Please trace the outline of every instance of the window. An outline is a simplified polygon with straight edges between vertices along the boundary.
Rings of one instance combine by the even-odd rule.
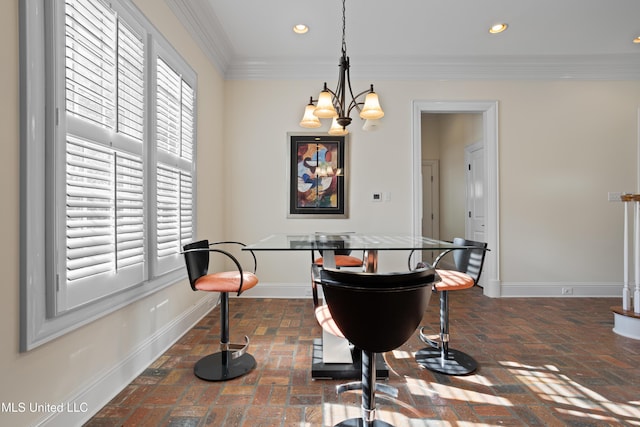
[[[180,252],[182,245],[193,240],[195,221],[195,74],[129,0],[105,2],[101,0],[22,0],[21,51],[22,75],[26,76],[21,85],[21,185],[23,222],[21,229],[21,349],[25,351],[176,281],[184,276]]]

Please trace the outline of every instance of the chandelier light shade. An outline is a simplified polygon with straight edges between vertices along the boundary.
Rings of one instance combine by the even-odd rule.
[[[369,89],[361,92],[354,96],[350,80],[350,68],[349,59],[347,55],[346,38],[345,0],[342,0],[342,55],[340,59],[338,84],[335,90],[329,90],[325,81],[323,89],[315,101],[312,96],[309,103],[306,107],[303,118],[300,123],[300,127],[315,128],[321,126],[319,119],[333,118],[329,134],[334,135],[348,135],[347,127],[352,123],[351,114],[354,109],[358,111],[360,118],[366,121],[363,130],[374,130],[378,126],[373,122],[385,116],[372,83]],[[347,99],[348,94],[351,99]],[[364,97],[364,101],[360,98]]]
[[[337,136],[341,136],[346,135],[348,134],[348,130],[344,127],[338,123],[337,118],[334,118],[332,121],[331,126],[328,132],[330,135]]]
[[[384,113],[380,106],[379,101],[378,95],[373,91],[373,85],[371,85],[371,91],[366,96],[364,105],[360,113],[360,117],[365,120],[376,120],[382,118],[384,115]]]
[[[310,100],[310,103],[306,106],[304,115],[299,125],[306,128],[317,128],[322,125],[318,117],[313,112],[317,109]]]
[[[333,104],[333,97],[331,93],[327,90],[325,82],[325,89],[319,94],[316,107],[313,113],[316,117],[321,118],[337,118],[338,114]]]

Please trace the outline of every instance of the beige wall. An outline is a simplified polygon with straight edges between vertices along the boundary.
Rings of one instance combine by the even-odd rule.
[[[141,349],[155,351],[155,357],[160,349],[144,348],[145,343],[151,336],[173,325],[201,299],[204,295],[192,292],[186,282],[177,284],[27,353],[19,353],[19,169],[19,77],[18,54],[18,0],[1,2],[0,13],[1,54],[3,58],[0,74],[3,95],[0,101],[0,119],[3,131],[3,155],[0,159],[0,174],[3,202],[0,208],[0,226],[4,244],[0,246],[0,269],[3,273],[2,294],[0,301],[0,334],[3,342],[0,348],[0,403],[40,403],[57,404],[69,401],[95,383],[110,370],[117,373],[120,365]],[[161,30],[198,74],[198,201],[198,234],[218,238],[224,234],[222,205],[214,201],[223,198],[222,171],[222,120],[224,83],[215,69],[206,59],[162,1],[151,0],[135,0],[157,28]],[[0,425],[24,426],[33,424],[52,414],[44,413],[31,413],[27,411],[21,414],[0,412]],[[123,372],[120,387],[131,379]],[[99,408],[89,406],[88,410],[95,413]]]
[[[227,194],[227,226],[230,234],[252,241],[274,232],[341,230],[393,232],[410,232],[412,207],[412,100],[472,101],[498,100],[499,198],[500,280],[504,286],[546,285],[545,292],[564,283],[616,285],[622,281],[621,258],[622,206],[607,201],[607,191],[636,191],[637,119],[640,102],[640,82],[572,81],[380,81],[375,84],[386,113],[378,133],[364,133],[358,127],[358,118],[351,127],[350,218],[343,220],[286,220],[286,132],[300,130],[298,124],[307,94],[314,93],[319,83],[314,81],[229,81],[226,86],[228,117],[224,140],[228,141]],[[305,283],[308,279],[307,254],[261,254],[261,281],[273,283]],[[384,269],[405,268],[406,260],[399,254],[386,254],[380,261]],[[371,203],[369,194],[375,190],[391,193],[391,201],[384,203]],[[354,81],[355,88],[366,85],[362,82]]]
[[[378,133],[366,134],[358,129],[358,120],[351,126],[349,218],[342,220],[286,219],[287,131],[299,131],[298,123],[308,96],[318,90],[319,81],[222,81],[164,4],[155,0],[135,0],[152,22],[161,30],[198,73],[198,235],[214,239],[225,236],[249,242],[275,232],[335,230],[411,232],[412,198],[412,100],[495,100],[499,101],[500,225],[500,280],[505,284],[617,283],[621,281],[621,206],[606,202],[607,191],[636,191],[637,119],[640,94],[640,82],[446,81],[381,81],[375,83],[387,115]],[[64,402],[97,381],[106,370],[117,368],[148,336],[171,324],[200,299],[183,282],[25,354],[18,353],[19,250],[18,0],[10,0],[1,4],[2,66],[0,74],[3,95],[0,106],[4,150],[0,165],[3,203],[0,212],[3,244],[0,248],[0,265],[4,275],[3,296],[0,300],[0,333],[5,343],[0,347],[0,402]],[[273,283],[308,283],[308,254],[287,255],[259,254],[259,274],[263,286]],[[42,413],[17,415],[0,414],[1,425],[30,425],[42,417]],[[382,258],[381,269],[399,269],[405,267],[405,255],[393,254]],[[372,191],[389,192],[391,201],[379,203],[370,202]],[[354,81],[354,87],[366,87],[366,82]]]

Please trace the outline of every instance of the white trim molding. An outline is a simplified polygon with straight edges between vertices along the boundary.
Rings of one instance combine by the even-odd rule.
[[[501,297],[552,297],[556,298],[561,297],[571,298],[582,297],[596,297],[619,298],[621,294],[622,284],[618,283],[573,282],[501,282]]]
[[[259,285],[241,294],[241,298],[264,298],[285,299],[312,298],[312,291],[310,282],[304,283],[261,283]]]
[[[488,281],[484,286],[499,286],[500,292],[500,297],[511,298],[581,298],[585,297],[604,298],[616,298],[620,297],[621,283],[569,282],[502,282],[497,285]],[[280,299],[284,298],[299,299],[306,299],[311,298],[311,287],[309,283],[262,283],[242,294],[240,298],[269,298]]]

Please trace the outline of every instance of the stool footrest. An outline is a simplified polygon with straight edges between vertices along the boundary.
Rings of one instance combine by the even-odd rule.
[[[337,384],[336,389],[337,395],[347,391],[362,390],[362,381],[356,381],[338,385]],[[389,385],[380,383],[376,383],[375,386],[376,386],[375,391],[383,393],[388,395],[394,398],[398,398],[398,389]]]
[[[419,337],[422,342],[434,348],[440,348],[440,341],[437,339],[433,339],[428,337],[428,335],[424,333],[424,327],[421,327],[419,331]],[[429,334],[432,335],[436,335],[434,334]]]
[[[229,352],[232,359],[238,358],[245,354],[248,348],[250,342],[249,337],[244,335],[245,342],[241,344],[233,343],[220,343],[220,350],[223,352]]]

